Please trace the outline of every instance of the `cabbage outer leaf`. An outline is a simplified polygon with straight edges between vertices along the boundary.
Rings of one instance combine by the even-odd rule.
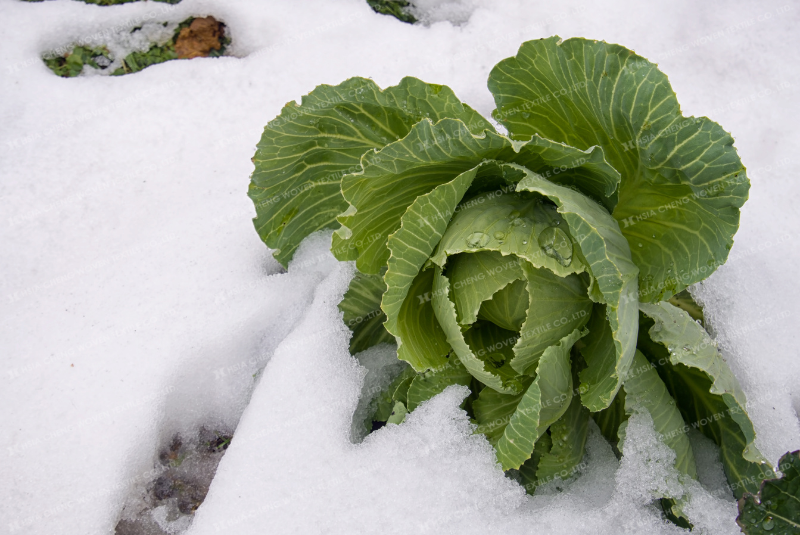
[[[395,338],[385,330],[383,323],[387,319],[380,307],[381,298],[386,288],[383,277],[379,275],[367,275],[357,272],[351,281],[348,289],[338,307],[343,313],[343,321],[353,333],[350,343],[350,354],[355,354],[381,343],[395,343]]]
[[[525,140],[536,134],[580,148],[601,146],[610,164],[622,174],[618,203],[612,212],[630,246],[633,261],[640,269],[640,296],[643,303],[664,300],[695,282],[703,280],[726,261],[739,221],[739,210],[748,197],[749,182],[733,144],[733,138],[716,123],[706,118],[683,117],[676,97],[666,76],[652,63],[621,46],[579,38],[562,41],[557,36],[523,43],[516,56],[501,61],[490,73],[489,86],[498,107],[492,115],[506,127],[514,139]]]
[[[713,341],[703,328],[685,311],[668,303],[655,304],[640,303],[640,310],[654,322],[647,332],[640,333],[640,345],[652,361],[657,361],[659,372],[675,398],[685,419],[720,446],[722,464],[731,488],[738,499],[744,491],[756,493],[765,473],[771,470],[766,460],[755,445],[755,430],[745,411],[746,401],[744,393]]]
[[[652,418],[656,432],[664,443],[676,453],[674,466],[681,474],[696,479],[697,471],[693,451],[686,433],[685,423],[678,408],[658,373],[645,356],[638,349],[635,354],[633,365],[626,376],[624,384],[625,398],[625,410],[627,417],[639,410],[646,410]],[[681,511],[687,497],[677,498],[672,506],[672,511],[676,516],[687,519]],[[626,420],[619,425],[618,433],[624,455],[624,439],[628,421]]]
[[[408,411],[412,411],[423,402],[428,400],[442,392],[448,387],[454,385],[460,385],[469,386],[473,378],[456,357],[451,357],[447,365],[442,368],[418,374],[411,383],[407,395],[407,407]]]
[[[637,410],[647,410],[653,419],[656,432],[660,435],[662,441],[676,453],[675,467],[681,473],[696,479],[697,475],[696,466],[692,448],[685,431],[685,423],[678,408],[656,370],[642,353],[637,350],[635,355],[633,364],[625,378],[624,386],[625,394],[625,411],[628,416],[632,414]],[[624,437],[627,420],[620,425],[618,432],[621,441]]]
[[[405,397],[408,387],[416,374],[411,366],[405,366],[401,373],[373,400],[372,405],[374,409],[365,422],[366,427],[370,432],[372,429],[373,421],[386,422],[391,415],[394,406],[399,399],[405,399]]]
[[[445,116],[463,120],[465,127],[476,133],[494,129],[482,116],[460,101],[449,88],[408,77],[395,86],[382,91],[373,81],[362,78],[352,78],[337,86],[321,85],[302,98],[300,106],[293,100],[283,108],[280,115],[266,126],[253,159],[255,166],[248,193],[256,208],[255,226],[262,240],[271,248],[276,259],[285,267],[303,238],[317,230],[340,227],[335,218],[349,206],[342,196],[340,185],[343,175],[360,170],[360,158],[368,150],[380,148],[405,136],[414,124],[425,118],[437,121]]]
[[[800,451],[784,453],[779,462],[779,467],[782,477],[777,479],[770,479],[763,481],[758,498],[749,494],[740,499],[738,505],[740,513],[737,522],[743,532],[749,535],[788,535],[800,532]]]

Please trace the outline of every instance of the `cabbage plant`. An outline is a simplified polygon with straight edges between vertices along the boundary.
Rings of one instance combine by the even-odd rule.
[[[648,411],[662,440],[676,452],[675,468],[688,478],[696,478],[696,466],[687,430],[695,428],[716,442],[731,489],[737,497],[756,490],[769,468],[754,445],[755,432],[746,414],[744,394],[712,340],[695,317],[698,309],[684,289],[708,276],[727,259],[750,185],[730,135],[708,118],[684,117],[666,76],[654,64],[621,46],[591,40],[549,38],[524,43],[516,55],[494,66],[487,82],[496,104],[491,122],[458,99],[450,88],[407,78],[383,91],[370,79],[352,78],[336,86],[320,85],[298,103],[290,102],[265,129],[257,149],[249,194],[256,208],[255,228],[280,262],[286,266],[303,238],[315,231],[334,229],[332,251],[338,260],[354,262],[358,272],[339,307],[352,332],[351,351],[355,354],[381,343],[392,342],[407,367],[375,402],[368,426],[402,422],[405,414],[451,385],[464,385],[471,391],[463,406],[495,449],[499,464],[532,492],[539,484],[570,476],[580,469],[590,418],[615,446],[624,437],[627,418],[636,411]],[[668,514],[682,516],[680,497],[672,496]]]

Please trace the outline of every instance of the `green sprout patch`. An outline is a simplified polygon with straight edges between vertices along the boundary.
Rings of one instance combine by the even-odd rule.
[[[65,55],[52,58],[43,58],[44,63],[57,75],[63,77],[73,77],[78,76],[86,65],[96,69],[102,69],[110,64],[111,60],[108,49],[104,46],[91,48],[83,46],[77,46]]]
[[[367,2],[374,11],[381,14],[392,16],[403,22],[412,24],[418,21],[408,10],[411,4],[405,0],[367,0]]]
[[[225,25],[210,17],[200,18],[190,17],[179,24],[172,36],[165,44],[154,44],[146,51],[135,51],[122,58],[121,64],[108,74],[116,76],[134,73],[153,65],[176,59],[191,59],[197,57],[218,57],[224,55],[231,42],[225,31]],[[86,66],[103,72],[110,68],[115,59],[106,46],[93,47],[77,46],[61,56],[43,58],[44,63],[57,75],[63,77],[75,77],[81,74]],[[141,27],[132,28],[131,33],[139,31]],[[97,0],[99,2],[116,0]]]

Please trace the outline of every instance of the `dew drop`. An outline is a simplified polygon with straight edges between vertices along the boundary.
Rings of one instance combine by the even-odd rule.
[[[498,231],[494,233],[494,237],[496,240],[500,240],[504,239],[505,235],[506,234],[500,231]]]
[[[638,247],[641,248],[643,247],[643,244],[642,243],[638,243]]]
[[[519,211],[515,210],[514,210],[508,214],[509,219],[515,219],[519,217],[521,215]]]
[[[571,264],[573,253],[573,245],[568,235],[562,230],[554,226],[545,229],[539,234],[538,239],[539,246],[542,248],[546,255],[554,259],[565,268]]]
[[[766,531],[771,531],[774,527],[774,522],[772,518],[773,517],[768,517],[763,521],[762,526],[762,528]]]
[[[527,245],[528,243],[528,241],[527,240],[523,240],[522,243],[523,245]]]
[[[474,232],[467,237],[466,242],[468,247],[472,248],[483,247],[489,242],[490,238],[488,235],[482,232]]]

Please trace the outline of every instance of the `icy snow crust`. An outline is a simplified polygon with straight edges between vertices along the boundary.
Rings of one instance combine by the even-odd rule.
[[[360,74],[386,87],[409,75],[448,86],[486,117],[494,106],[485,81],[493,64],[515,53],[521,41],[552,35],[590,37],[620,43],[657,62],[669,76],[686,114],[707,115],[733,133],[753,186],[728,264],[692,292],[704,303],[721,348],[747,394],[761,449],[772,462],[800,445],[796,407],[800,407],[800,366],[794,337],[800,292],[795,277],[800,260],[797,233],[798,63],[786,52],[797,49],[798,6],[787,2],[628,2],[600,3],[478,0],[419,2],[425,24],[412,26],[372,13],[363,0],[264,2],[184,0],[176,6],[143,2],[104,8],[67,0],[36,3],[7,0],[0,4],[5,46],[0,48],[0,207],[0,307],[2,438],[0,532],[35,534],[111,534],[128,493],[152,479],[160,445],[177,432],[191,433],[204,424],[236,434],[188,533],[481,533],[679,533],[679,528],[664,524],[650,494],[656,488],[689,495],[687,512],[701,532],[735,533],[735,504],[727,493],[715,450],[703,437],[694,436],[701,484],[682,485],[669,470],[669,451],[660,446],[645,415],[632,418],[621,464],[593,428],[582,475],[569,482],[554,482],[531,499],[495,465],[491,447],[472,431],[459,404],[465,393],[455,387],[420,407],[400,426],[386,426],[359,442],[364,403],[389,376],[379,365],[391,361],[391,347],[376,348],[358,361],[347,354],[347,332],[335,309],[353,270],[330,257],[326,234],[308,240],[284,275],[251,228],[252,205],[245,195],[254,147],[265,124],[289,101],[324,83],[334,84]],[[38,59],[45,52],[145,23],[208,15],[224,21],[233,39],[232,58],[168,62],[125,77],[57,78]]]

